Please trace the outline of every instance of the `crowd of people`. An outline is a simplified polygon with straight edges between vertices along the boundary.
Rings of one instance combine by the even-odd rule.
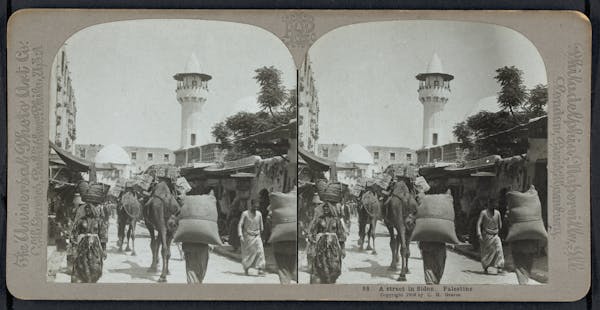
[[[342,271],[342,262],[346,254],[345,249],[345,242],[349,234],[348,225],[344,220],[344,210],[351,201],[342,202],[340,197],[327,193],[327,189],[315,194],[310,204],[311,217],[306,238],[307,243],[306,252],[311,284],[316,283],[336,283]],[[498,199],[489,196],[485,201],[476,224],[476,233],[479,245],[480,262],[484,274],[506,274],[503,242],[500,237],[503,222],[509,224],[507,212],[503,218],[498,209]],[[446,267],[447,249],[446,243],[434,241],[418,241],[418,247],[421,252],[425,284],[439,284],[442,279]],[[530,280],[534,261],[543,247],[542,240],[532,239],[512,241],[507,244],[511,248],[514,270],[519,284],[527,284]],[[378,193],[378,198],[381,204],[381,219],[385,221],[386,206],[390,194],[389,190],[372,190]],[[414,180],[407,179],[413,192],[419,205],[425,193],[423,189],[415,185]],[[417,211],[407,217],[407,221],[412,221],[412,225],[407,225],[408,229],[414,226]],[[357,208],[363,208],[359,198]],[[490,269],[495,269],[494,273],[490,273]]]

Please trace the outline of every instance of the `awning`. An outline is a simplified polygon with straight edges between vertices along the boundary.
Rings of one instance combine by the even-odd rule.
[[[251,140],[260,142],[269,141],[280,139],[287,139],[295,137],[296,127],[297,129],[297,124],[295,120],[291,120],[290,123],[277,127],[258,133],[248,136],[236,141],[240,141]]]
[[[303,160],[311,167],[321,171],[329,171],[331,167],[335,167],[335,162],[322,158],[316,155],[311,153],[304,149],[300,147],[298,149],[298,153]]]
[[[76,156],[59,147],[55,144],[49,140],[50,147],[55,150],[58,155],[66,165],[66,166],[75,171],[81,172],[85,172],[89,171],[91,165],[95,165],[97,171],[104,170],[111,170],[115,169],[109,164],[100,164],[92,162]]]

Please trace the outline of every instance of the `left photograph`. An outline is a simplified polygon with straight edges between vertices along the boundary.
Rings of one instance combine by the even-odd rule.
[[[47,282],[68,283],[234,283],[295,284],[297,280],[297,108],[296,69],[290,53],[282,42],[268,31],[249,25],[226,22],[166,19],[126,21],[102,24],[83,29],[71,36],[59,50],[52,65],[49,89],[49,160],[47,256]]]

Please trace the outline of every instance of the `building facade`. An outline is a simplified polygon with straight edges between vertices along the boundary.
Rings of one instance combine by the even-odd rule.
[[[72,86],[66,47],[63,45],[58,52],[51,70],[50,81],[49,106],[49,139],[58,146],[70,153],[74,153],[74,148],[76,137],[76,115],[77,111],[75,94]]]
[[[128,170],[131,175],[145,171],[150,166],[156,164],[168,164],[175,165],[175,159],[176,157],[174,152],[166,148],[129,146],[124,146],[123,148],[127,153],[131,163]],[[105,146],[98,144],[79,144],[75,146],[75,155],[81,158],[94,162],[98,153]]]
[[[307,55],[299,73],[298,94],[299,92],[298,105],[298,136],[298,146],[314,154],[318,153],[318,144],[319,132],[318,128],[319,114],[319,103],[310,60]]]
[[[375,146],[364,146],[365,149],[368,150],[373,159],[374,171],[384,171],[389,165],[396,164],[415,164],[417,161],[417,153],[412,149],[405,147]],[[318,144],[318,154],[316,155],[335,162],[341,152],[348,146],[344,144]]]

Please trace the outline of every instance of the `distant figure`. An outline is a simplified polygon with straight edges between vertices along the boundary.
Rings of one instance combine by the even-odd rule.
[[[254,200],[251,200],[250,210],[247,210],[242,213],[238,226],[238,236],[240,237],[242,253],[242,264],[246,275],[248,275],[249,269],[253,268],[257,269],[259,275],[263,275],[266,262],[265,259],[263,244],[261,237],[261,235],[264,229],[263,226],[262,214],[257,210],[259,206],[258,201]]]
[[[187,279],[187,284],[201,284],[206,274],[209,257],[209,245],[202,243],[182,242],[182,249],[184,253],[185,262]]]
[[[445,267],[446,255],[446,244],[438,242],[423,242],[419,242],[419,248],[421,252],[423,263],[425,283],[428,285],[435,284],[439,284],[443,275]]]
[[[488,268],[492,267],[496,268],[499,274],[503,274],[504,258],[502,243],[498,233],[502,227],[502,221],[500,213],[497,209],[497,201],[494,199],[488,199],[486,209],[482,210],[477,223],[476,232],[480,243],[481,263],[485,273],[488,274]]]
[[[248,199],[244,198],[235,197],[231,204],[230,211],[228,216],[229,238],[228,243],[232,246],[234,251],[237,251],[240,247],[240,240],[238,232],[238,225],[240,221],[242,213],[246,211],[247,207]]]

